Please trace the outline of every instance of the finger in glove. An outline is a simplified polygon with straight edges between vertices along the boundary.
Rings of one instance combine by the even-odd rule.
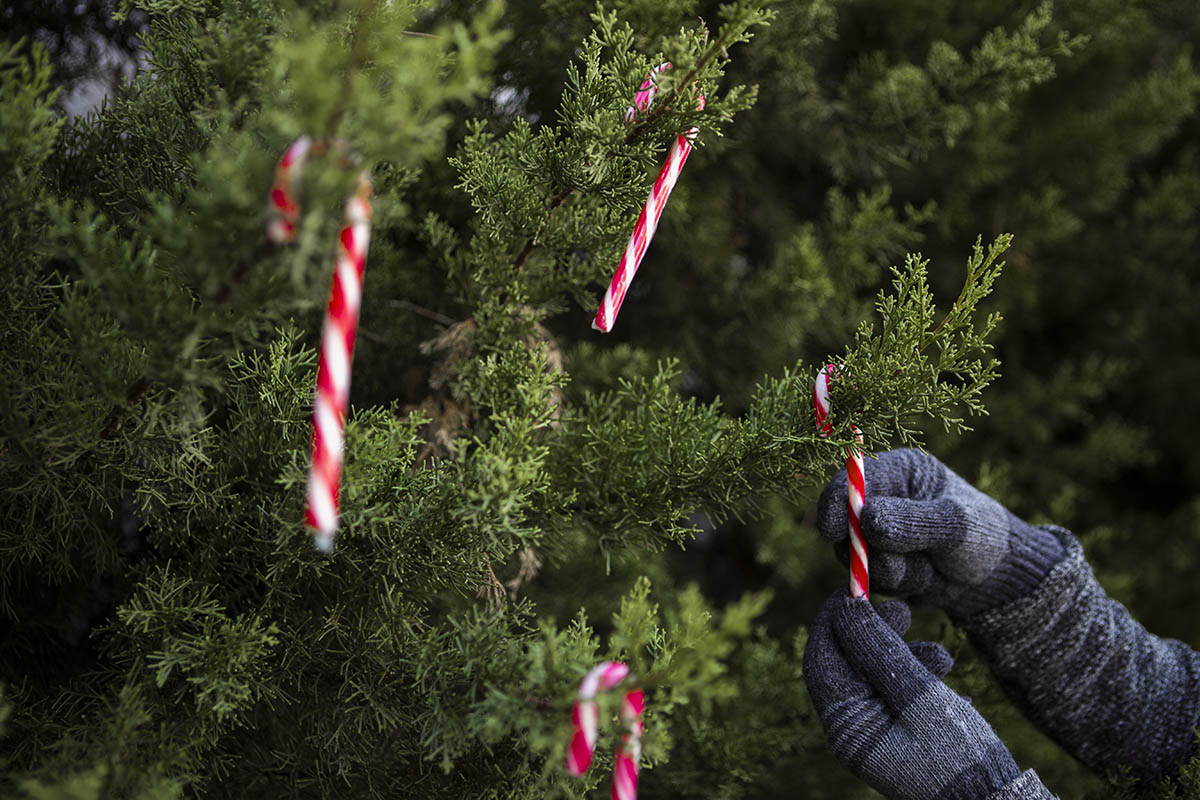
[[[913,656],[935,677],[942,680],[952,669],[954,662],[952,657],[945,647],[938,643],[926,641],[917,641],[909,644],[909,649]]]
[[[874,497],[864,508],[862,516],[863,532],[869,544],[893,553],[908,553],[920,551],[939,552],[959,545],[967,535],[968,522],[964,508],[958,503],[948,498],[933,500],[914,500],[892,497]]]
[[[845,658],[833,628],[834,609],[848,597],[843,591],[830,598],[824,603],[809,627],[808,637],[803,656],[803,673],[805,682],[816,709],[821,716],[833,704],[855,698],[867,698],[873,695],[873,689],[858,675]]]
[[[878,696],[898,714],[920,695],[924,686],[937,679],[916,657],[904,641],[875,611],[866,599],[845,596],[832,609],[832,626],[843,656],[850,667],[875,689]]]
[[[929,557],[923,553],[897,554],[877,549],[871,553],[870,568],[871,583],[875,588],[884,592],[905,595],[921,594],[928,591],[934,580],[934,567]]]
[[[912,449],[901,449],[879,453],[875,458],[864,459],[864,477],[867,488],[867,507],[875,497],[894,497],[918,500],[933,498],[941,492],[946,480],[946,468],[932,456]],[[823,490],[818,503],[818,527],[823,537],[834,542],[847,538],[847,483],[846,472],[843,468]]]
[[[888,600],[875,606],[875,611],[884,622],[899,636],[903,636],[911,624],[912,616],[910,608],[906,603],[895,600]]]

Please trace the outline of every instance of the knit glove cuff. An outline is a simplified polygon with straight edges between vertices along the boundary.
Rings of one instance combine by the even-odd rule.
[[[989,795],[985,800],[1058,800],[1058,798],[1047,790],[1034,770],[1030,769],[1024,772],[1017,778],[999,790]]]
[[[1028,596],[1041,587],[1054,567],[1063,562],[1066,551],[1063,543],[1053,531],[1047,527],[1029,525],[1011,515],[1008,555],[988,579],[971,592],[970,603],[961,601],[958,608],[950,608],[953,617],[967,616],[990,609],[994,609]]]
[[[1085,764],[1102,775],[1127,766],[1135,777],[1147,780],[1169,772],[1194,750],[1194,729],[1200,709],[1200,657],[1187,644],[1150,635],[1121,604],[1109,599],[1088,565],[1081,546],[1068,531],[1047,526],[1067,551],[1035,590],[1008,603],[962,620],[962,625],[985,654],[995,673],[1029,718]]]
[[[1054,619],[1067,610],[1069,599],[1081,593],[1090,595],[1095,579],[1078,541],[1067,530],[1054,526],[1040,526],[1039,530],[1054,537],[1065,554],[1044,572],[1038,584],[1020,595],[994,608],[971,615],[960,621],[968,633],[981,639],[993,647],[1006,649],[1029,644],[1029,622]]]

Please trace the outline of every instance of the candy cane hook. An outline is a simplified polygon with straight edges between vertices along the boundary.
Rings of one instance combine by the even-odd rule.
[[[621,683],[629,674],[629,668],[621,662],[605,662],[590,670],[581,683],[572,710],[572,736],[567,748],[566,763],[567,773],[577,778],[585,773],[593,759],[596,739],[598,710],[595,698],[598,691],[611,689]],[[615,756],[611,800],[636,800],[643,728],[644,694],[640,688],[626,692],[621,702],[621,717],[627,728]]]

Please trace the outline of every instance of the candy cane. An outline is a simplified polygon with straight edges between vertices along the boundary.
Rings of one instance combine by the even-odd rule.
[[[639,689],[627,693],[621,701],[621,716],[627,727],[627,732],[623,736],[615,757],[611,796],[613,800],[636,800],[641,751],[641,736],[643,731],[642,714],[644,710],[644,692]]]
[[[306,520],[318,550],[330,553],[337,530],[344,445],[344,430],[348,409],[352,358],[361,301],[363,276],[370,235],[370,176],[364,172],[359,175],[356,191],[346,202],[345,221],[339,235],[334,271],[323,326],[312,418],[312,455],[306,495]],[[268,239],[282,245],[294,239],[300,214],[298,191],[300,174],[313,142],[303,135],[290,146],[278,163],[269,200]]]
[[[267,237],[276,244],[286,244],[294,239],[300,214],[298,195],[299,177],[311,147],[311,138],[301,135],[285,152],[276,166],[274,182],[269,197],[269,212],[270,216],[267,227]]]
[[[322,552],[331,552],[338,527],[339,493],[343,459],[344,429],[348,408],[352,359],[362,294],[362,283],[370,232],[371,208],[370,204],[371,184],[366,172],[360,174],[356,191],[346,202],[345,224],[340,233],[334,273],[323,326],[313,413],[312,462],[309,475],[306,510],[306,520],[311,529],[316,547]]]
[[[566,762],[567,773],[577,778],[586,772],[593,758],[596,738],[598,709],[594,698],[598,691],[610,689],[619,684],[629,675],[629,667],[619,662],[604,662],[588,672],[579,687],[578,696],[572,710],[572,736],[567,749]],[[612,800],[636,800],[643,725],[641,718],[644,708],[644,694],[641,689],[626,692],[621,703],[621,715],[628,728],[616,753],[612,785]]]
[[[690,153],[699,128],[693,127],[677,137],[641,211],[613,278],[592,323],[593,328],[605,333],[610,332],[629,285],[633,278],[657,229],[660,218],[671,192]],[[626,121],[632,121],[637,112],[647,110],[658,90],[653,77],[671,64],[665,63],[651,72],[635,96],[635,104],[626,111]],[[698,109],[704,109],[704,99],[701,95]]]
[[[866,544],[861,525],[861,515],[865,500],[865,483],[862,447],[848,447],[846,462],[848,489],[848,521],[851,558],[850,593],[852,597],[868,597],[869,577]],[[819,371],[814,385],[813,404],[818,430],[822,436],[828,436],[832,431],[832,424],[828,419],[831,407],[829,397],[828,381],[836,374],[836,366],[829,364]],[[864,442],[861,432],[856,426],[850,426],[859,445]]]

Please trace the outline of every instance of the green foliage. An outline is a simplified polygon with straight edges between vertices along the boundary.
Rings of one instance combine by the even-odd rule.
[[[985,251],[978,239],[967,265],[963,288],[943,318],[935,323],[936,311],[927,282],[927,262],[910,254],[904,272],[894,268],[895,297],[881,294],[878,303],[883,332],[873,337],[871,326],[864,322],[856,335],[855,350],[845,361],[845,370],[857,383],[875,390],[863,402],[863,417],[870,419],[892,411],[896,437],[903,445],[920,445],[913,430],[906,428],[903,421],[919,414],[941,419],[946,429],[958,434],[968,429],[961,417],[950,416],[959,409],[976,415],[984,411],[979,394],[996,377],[998,361],[988,354],[992,347],[987,340],[1001,319],[998,313],[990,313],[977,333],[972,314],[992,289],[1004,263],[996,260],[1010,246],[1011,236],[1003,235]],[[885,441],[890,431],[865,431],[864,440]],[[831,400],[831,421],[841,415],[836,413],[841,404]]]
[[[34,44],[28,58],[24,57],[22,46],[5,44],[0,51],[0,128],[5,133],[0,142],[0,174],[5,178],[0,193],[0,212],[6,220],[5,233],[6,238],[19,232],[18,222],[22,220],[21,208],[40,184],[38,170],[53,151],[61,122],[54,117],[51,108],[57,94],[51,88],[51,68],[45,50]]]
[[[32,800],[97,800],[110,796],[114,770],[106,766],[97,766],[57,781],[49,782],[38,780],[23,781],[20,785],[20,796]],[[174,781],[161,778],[147,784],[145,788],[134,795],[127,795],[136,800],[173,800],[182,796],[181,787]]]
[[[918,445],[913,421],[923,416],[962,429],[962,419],[954,413],[982,411],[978,395],[995,374],[995,359],[982,360],[989,347],[985,339],[999,319],[992,315],[977,333],[969,314],[989,292],[1001,266],[996,259],[1008,244],[1005,236],[985,253],[978,243],[969,262],[964,290],[939,322],[925,275],[925,261],[911,256],[905,271],[896,270],[895,295],[879,294],[880,328],[864,321],[841,369],[862,390],[835,380],[832,400],[834,428],[826,447],[811,428],[810,369],[800,365],[778,378],[765,378],[752,395],[745,415],[734,420],[722,413],[719,400],[705,405],[678,395],[672,387],[680,378],[676,364],[661,365],[653,377],[619,381],[618,390],[587,396],[564,417],[564,429],[552,451],[553,469],[602,548],[613,539],[638,533],[643,541],[683,542],[694,530],[687,519],[699,509],[716,522],[762,516],[762,501],[776,494],[798,500],[801,491],[812,488],[814,467],[819,474],[843,457],[842,450],[853,442],[852,424],[860,425],[866,442],[900,441]]]
[[[601,695],[598,760],[584,780],[569,780],[561,767],[578,680],[600,659],[626,660],[648,697],[642,783],[650,797],[876,797],[829,756],[799,671],[807,619],[846,577],[812,529],[811,502],[860,428],[870,449],[922,442],[1019,513],[1079,530],[1105,583],[1154,629],[1200,643],[1190,603],[1200,526],[1195,435],[1175,404],[1198,377],[1190,264],[1200,243],[1194,14],[1189,3],[961,3],[697,2],[356,2],[298,5],[267,0],[131,1],[119,10],[147,14],[142,71],[87,117],[57,118],[49,61],[39,46],[0,50],[0,264],[3,270],[0,478],[0,681],[6,698],[0,794],[15,797],[576,797],[603,793],[619,731],[616,692]],[[361,168],[372,172],[374,212],[335,555],[316,553],[302,524],[315,352],[343,198]],[[1102,791],[1098,782],[1021,720],[976,656],[942,617],[918,614],[915,634],[948,642],[960,663],[950,678],[1064,799]],[[614,332],[602,338],[586,328],[668,146],[692,126],[701,133]],[[265,197],[279,153],[300,133],[329,144],[303,171],[301,233],[292,247],[265,243]],[[833,436],[817,436],[809,400],[816,369],[833,362]],[[625,121],[634,91],[664,61],[654,105]],[[1194,794],[1189,766],[1167,798]]]

